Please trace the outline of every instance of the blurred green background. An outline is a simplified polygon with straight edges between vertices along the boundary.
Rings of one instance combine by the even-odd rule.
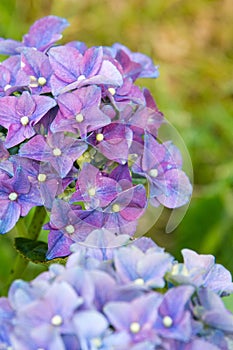
[[[180,249],[187,247],[202,253],[214,254],[218,263],[225,265],[233,274],[233,123],[233,106],[232,102],[233,92],[232,67],[233,47],[233,0],[139,0],[117,0],[117,2],[108,0],[61,0],[57,1],[39,0],[0,0],[0,37],[19,39],[26,33],[33,22],[40,17],[52,14],[67,18],[71,25],[64,33],[64,42],[75,40],[83,41],[89,45],[111,45],[117,41],[127,46],[133,51],[139,51],[149,55],[160,68],[160,77],[155,81],[147,79],[139,81],[139,85],[149,87],[160,109],[164,112],[165,116],[181,135],[190,153],[194,171],[194,193],[187,214],[176,230],[170,234],[164,233],[164,224],[168,212],[164,212],[161,220],[149,233],[157,243],[165,247],[171,253],[180,259]],[[9,239],[0,236],[0,256],[2,263],[0,267],[0,280],[4,281],[11,268],[10,262],[15,252],[9,248]],[[31,278],[29,269],[24,277]]]

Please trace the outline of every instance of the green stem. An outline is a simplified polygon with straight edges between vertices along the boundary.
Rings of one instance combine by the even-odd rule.
[[[17,223],[13,230],[12,230],[14,237],[20,237],[29,238],[33,240],[37,239],[39,235],[46,216],[46,211],[44,207],[36,207],[30,223],[27,229],[25,222],[23,217]],[[20,278],[28,265],[29,260],[25,259],[18,251],[14,264],[13,269],[12,269],[6,285],[2,291],[2,295],[7,295],[8,290],[10,286],[13,281]]]

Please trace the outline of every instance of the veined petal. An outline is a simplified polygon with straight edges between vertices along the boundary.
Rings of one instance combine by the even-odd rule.
[[[19,219],[20,215],[20,206],[17,202],[13,201],[5,200],[1,200],[0,213],[0,233],[3,234],[9,231],[14,227],[16,223]]]

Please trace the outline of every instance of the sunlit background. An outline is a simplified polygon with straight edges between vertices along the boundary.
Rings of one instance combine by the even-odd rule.
[[[217,262],[224,264],[233,274],[233,125],[233,106],[232,102],[233,92],[232,67],[233,47],[233,0],[119,0],[115,1],[107,0],[29,0],[0,0],[0,36],[6,38],[21,39],[35,20],[50,14],[64,17],[72,24],[64,32],[64,42],[75,40],[83,41],[88,45],[111,45],[117,41],[127,46],[133,51],[139,51],[149,55],[160,68],[160,76],[157,80],[141,79],[138,84],[149,88],[165,116],[181,135],[191,156],[194,172],[194,193],[187,214],[176,230],[170,234],[164,233],[164,222],[167,216],[166,211],[157,224],[149,233],[156,242],[180,259],[180,250],[186,246],[201,253],[215,254]],[[14,253],[9,247],[9,241],[5,236],[0,238],[0,258],[4,267],[0,266],[0,279],[2,282],[10,270],[10,260]],[[30,278],[29,271],[26,277]]]

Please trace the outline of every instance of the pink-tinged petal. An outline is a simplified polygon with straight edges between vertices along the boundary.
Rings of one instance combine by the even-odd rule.
[[[50,148],[45,141],[44,137],[41,135],[36,135],[29,141],[22,146],[19,151],[19,155],[23,157],[28,157],[31,159],[39,160],[40,161],[45,160],[49,160],[51,156],[51,150]]]
[[[125,220],[119,213],[113,213],[115,212],[111,213],[105,213],[104,222],[104,223],[103,227],[115,233],[116,234],[126,234],[131,236],[135,233],[137,226],[137,222],[136,220],[132,221]]]
[[[74,242],[73,240],[59,231],[57,230],[51,230],[48,237],[48,251],[45,257],[49,260],[59,257],[64,257],[70,254],[70,247]]]
[[[69,24],[66,19],[61,18],[54,16],[48,16],[40,19],[33,24],[30,29],[28,34],[23,37],[23,42],[25,46],[34,47],[41,51],[45,50],[54,43],[60,39],[61,39],[62,35],[60,34]]]
[[[131,77],[134,79],[139,75],[141,70],[141,66],[139,63],[133,62],[124,50],[120,49],[117,52],[115,59],[121,64],[122,68],[123,68],[124,76]]]
[[[76,49],[72,47],[67,47],[62,46],[58,47],[54,47],[49,50],[49,60],[55,75],[61,82],[61,88],[64,86],[77,80],[77,79],[80,74],[80,64],[83,57]],[[51,84],[53,89],[53,78],[51,78]]]
[[[151,58],[141,53],[136,53],[138,52],[132,54],[132,56],[133,60],[141,65],[141,71],[139,77],[140,78],[156,78],[159,76],[158,67],[157,65],[156,67],[151,59]]]
[[[21,55],[21,64],[23,73],[28,76],[29,81],[28,84],[33,94],[38,94],[52,91],[51,90],[50,83],[50,78],[52,74],[52,69],[47,55],[39,51],[33,49],[29,48],[25,49]],[[43,77],[42,84],[40,83]]]
[[[35,133],[34,129],[29,125],[25,126],[27,127],[22,126],[19,122],[19,124],[11,124],[8,130],[7,136],[5,142],[5,146],[8,148],[10,148],[21,143],[22,142],[26,139],[28,139],[32,137]]]
[[[97,75],[90,78],[87,81],[88,84],[105,84],[117,86],[121,86],[123,83],[123,79],[121,74],[117,68],[110,61],[106,60],[104,60],[100,69]],[[80,83],[81,86],[85,84],[85,81],[84,81]]]
[[[157,136],[159,127],[160,127],[163,121],[163,117],[157,112],[156,112],[152,109],[142,105],[132,115],[129,119],[129,124],[136,127],[140,127],[154,136]]]
[[[233,293],[233,286],[231,273],[223,266],[219,264],[216,264],[211,270],[207,276],[204,283],[205,286],[213,291],[218,294],[222,295],[222,293]]]
[[[170,316],[175,320],[179,320],[179,319],[182,315],[188,302],[195,291],[194,287],[190,285],[186,285],[184,286],[179,286],[171,289],[167,291],[161,304],[159,310],[161,316],[171,315]]]
[[[125,164],[128,160],[128,156],[129,148],[131,144],[133,135],[131,129],[124,125],[119,123],[112,123],[104,127],[100,132],[103,136],[103,141],[98,141],[96,134],[90,135],[90,143],[95,145],[95,146],[104,156],[121,164]]]
[[[167,190],[163,193],[158,195],[157,199],[158,199],[160,203],[169,208],[176,208],[184,205],[189,202],[191,195],[192,191],[192,187],[188,178],[185,173],[181,170],[177,169],[172,169],[164,173],[164,177],[161,181]]]
[[[74,41],[70,42],[66,44],[65,45],[65,46],[72,47],[76,48],[82,55],[84,55],[86,50],[88,49],[87,45],[83,42],[79,41]]]
[[[39,184],[39,192],[43,201],[43,205],[48,209],[51,209],[55,198],[58,192],[58,190],[60,185],[58,181],[58,179],[54,178],[50,179],[48,179],[48,180]],[[59,191],[59,192],[63,192],[61,191]]]
[[[176,168],[181,169],[182,167],[182,156],[179,150],[172,142],[173,141],[167,141],[163,143],[163,144],[166,149],[166,155],[163,162],[164,163],[163,166],[165,169],[168,168]]]
[[[29,117],[30,116],[34,113],[36,106],[36,104],[33,99],[29,92],[23,92],[23,93],[19,98],[18,97],[16,102],[15,109],[16,113],[20,116],[25,116]]]
[[[14,177],[11,178],[9,182],[11,182],[14,189],[17,193],[23,194],[27,194],[29,191],[31,186],[26,173],[23,168],[19,166],[15,171]]]
[[[144,151],[142,159],[142,169],[145,171],[149,171],[149,170],[154,168],[160,164],[164,160],[166,152],[166,148],[161,144],[159,144],[151,134],[147,133],[146,132],[144,139],[145,144],[144,145]]]
[[[115,51],[115,56],[122,66],[123,67],[125,76],[131,77],[134,81],[138,78],[157,78],[159,74],[158,71],[158,67],[153,64],[153,62],[150,57],[147,56],[141,53],[136,52],[132,52],[125,46],[121,44],[117,43],[113,44],[113,48]],[[128,56],[126,59],[126,55]]]
[[[101,89],[95,86],[88,86],[79,89],[73,92],[66,93],[59,96],[58,99],[59,111],[51,126],[51,130],[54,132],[63,131],[68,131],[76,133],[78,129],[81,137],[85,137],[88,132],[95,130],[110,123],[110,118],[100,110],[101,96]],[[81,119],[77,121],[76,116],[80,117]]]
[[[0,38],[0,54],[5,55],[14,55],[18,54],[17,48],[18,48],[22,46],[22,43],[14,40],[8,39],[6,39]]]
[[[5,160],[5,159],[9,158],[10,154],[9,153],[5,147],[5,146],[2,140],[0,140],[0,157],[1,161]]]
[[[138,278],[137,266],[138,262],[139,261],[144,259],[144,255],[141,250],[136,247],[133,246],[129,248],[127,247],[123,247],[117,250],[115,250],[114,255],[114,263],[117,273],[119,277],[122,282],[126,283],[130,281],[133,281]]]
[[[136,220],[142,215],[145,210],[147,203],[146,193],[145,189],[143,185],[138,185],[126,191],[130,201],[127,205],[125,202],[123,208],[120,213],[123,218],[128,221],[131,221]],[[121,204],[121,194],[119,197],[118,196],[119,200],[120,206]]]
[[[11,79],[11,75],[9,70],[5,67],[1,65],[0,66],[0,96],[5,96],[6,90],[5,92],[5,87],[9,84],[10,84]]]
[[[32,124],[33,126],[40,121],[43,116],[54,107],[56,106],[56,102],[53,98],[46,96],[41,96],[33,95],[33,99],[36,104],[36,106],[34,112],[32,116]]]
[[[78,185],[78,193],[72,196],[72,200],[79,197],[87,206],[93,208],[104,207],[108,205],[112,200],[116,198],[119,189],[118,184],[114,179],[102,175],[100,171],[95,167],[88,163],[84,163],[83,167],[79,174],[77,185]]]
[[[215,263],[215,259],[213,255],[199,254],[192,250],[188,249],[182,249],[182,254],[184,261],[184,263],[187,268],[187,269],[191,271],[193,269],[200,268],[204,271],[208,272],[213,268]]]
[[[80,66],[80,70],[82,74],[86,77],[88,77],[96,75],[99,70],[102,63],[103,57],[103,51],[101,47],[92,47],[87,50],[84,55]]]
[[[2,97],[0,100],[0,121],[1,125],[7,128],[11,125],[11,123],[15,122],[18,118],[16,115],[15,110],[15,106],[17,99],[17,97],[11,96],[5,96],[7,97]]]
[[[68,150],[61,156],[59,157],[54,157],[54,159],[52,159],[52,163],[51,163],[58,172],[63,179],[69,172],[72,168],[74,161],[80,157],[85,151],[87,149],[87,145],[85,143],[77,142],[72,144],[70,144],[70,154]]]
[[[120,165],[113,169],[113,170],[110,175],[110,177],[116,181],[123,191],[131,187],[132,187],[132,180],[129,169],[127,164],[123,165]]]
[[[52,226],[58,229],[62,229],[63,228],[67,225],[69,216],[72,211],[71,206],[66,202],[58,199],[54,201],[52,209],[50,218],[50,222]],[[73,215],[75,215],[74,212]]]
[[[82,105],[81,101],[79,97],[79,93],[83,93],[82,92],[81,88],[78,92],[78,93],[71,92],[59,95],[58,99],[57,99],[59,107],[59,108],[62,113],[63,118],[68,118],[71,114],[72,116],[76,114],[77,114],[81,111]]]

